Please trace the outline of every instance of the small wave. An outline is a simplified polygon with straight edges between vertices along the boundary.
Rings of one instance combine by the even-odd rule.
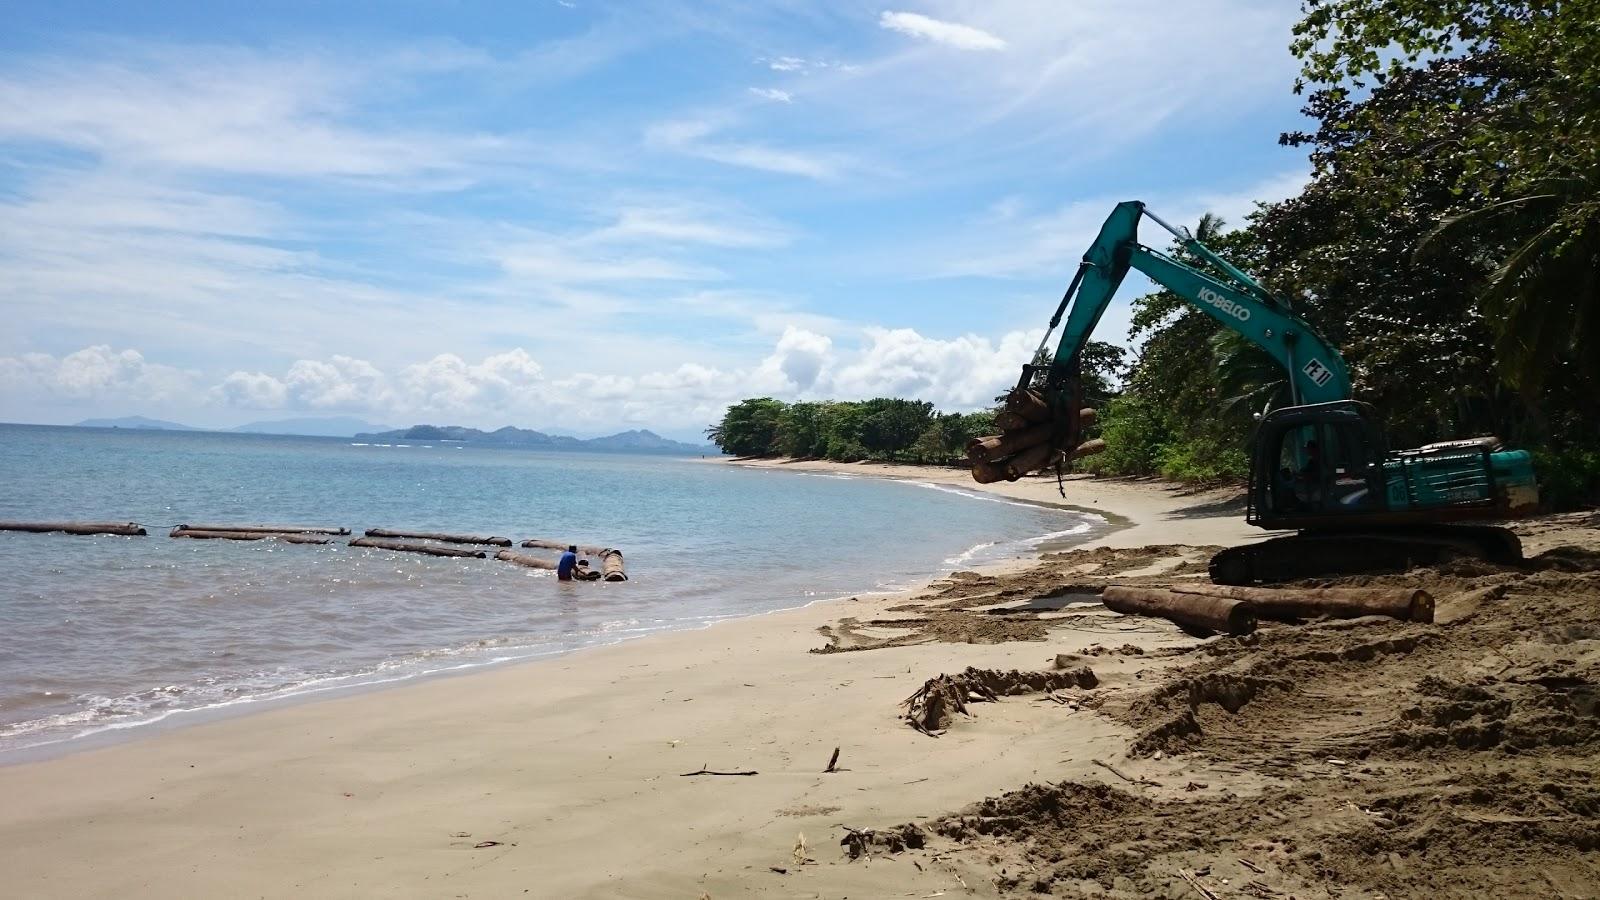
[[[358,447],[363,447],[372,446],[368,443],[360,442],[354,442],[349,444],[349,446]]]

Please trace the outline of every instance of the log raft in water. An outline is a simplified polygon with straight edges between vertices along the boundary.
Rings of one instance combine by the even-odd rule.
[[[410,552],[442,557],[475,558],[482,559],[488,557],[485,551],[448,547],[442,547],[405,541],[371,537],[361,537],[349,540],[349,546],[382,549],[404,552]]]
[[[609,549],[602,552],[602,574],[605,581],[612,582],[619,582],[628,580],[624,567],[623,555],[620,550]]]
[[[238,530],[204,529],[184,526],[180,526],[173,529],[168,535],[173,538],[212,539],[241,541],[274,540],[298,544],[328,544],[332,542],[332,537],[325,534],[294,532],[241,531]]]
[[[569,542],[564,542],[545,539],[529,539],[521,541],[520,546],[527,548],[534,548],[564,551],[570,546],[575,546]],[[609,552],[609,548],[590,546],[577,545],[577,553],[586,556],[600,557]]]
[[[365,531],[366,537],[387,538],[401,538],[431,540],[449,543],[492,545],[502,547],[512,547],[512,542],[509,538],[494,536],[395,530],[379,528],[372,528]]]
[[[1256,628],[1256,613],[1250,602],[1224,597],[1156,589],[1110,586],[1101,593],[1102,604],[1118,613],[1165,618],[1189,629],[1232,634],[1248,634]]]
[[[1351,618],[1374,615],[1421,623],[1433,623],[1434,599],[1428,591],[1418,589],[1364,588],[1284,589],[1195,584],[1173,589],[1180,592],[1230,598],[1249,602],[1263,618],[1286,621],[1320,617]]]
[[[76,535],[88,535],[105,534],[125,536],[145,536],[147,532],[145,528],[136,523],[42,522],[0,522],[0,531],[10,531],[40,533],[61,532]]]
[[[333,526],[210,524],[180,524],[175,528],[190,531],[283,534],[314,534],[344,536],[351,533],[349,528]]]
[[[543,558],[527,554],[518,553],[511,550],[500,550],[494,555],[497,560],[506,561],[525,567],[544,570],[557,570],[557,563]]]

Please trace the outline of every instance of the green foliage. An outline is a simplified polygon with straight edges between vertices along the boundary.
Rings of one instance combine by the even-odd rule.
[[[729,408],[721,422],[707,430],[707,436],[725,452],[738,456],[755,456],[772,454],[781,418],[786,404],[771,398],[755,398],[743,401]]]
[[[1586,448],[1536,449],[1532,452],[1535,471],[1539,481],[1542,503],[1560,509],[1600,503],[1600,444]]]

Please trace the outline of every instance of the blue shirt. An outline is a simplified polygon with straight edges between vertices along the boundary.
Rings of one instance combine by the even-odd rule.
[[[571,551],[564,551],[562,554],[558,563],[557,573],[559,578],[566,579],[570,578],[576,565],[577,558],[576,554]]]

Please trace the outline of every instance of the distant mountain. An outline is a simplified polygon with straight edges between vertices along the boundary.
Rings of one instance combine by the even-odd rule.
[[[590,439],[582,439],[507,426],[490,432],[463,426],[417,425],[409,428],[354,435],[359,440],[374,442],[417,441],[456,441],[486,446],[563,450],[591,450],[621,452],[675,453],[684,454],[709,452],[708,448],[664,438],[647,430],[636,430]]]
[[[350,437],[362,432],[388,431],[390,426],[371,423],[355,417],[342,416],[340,417],[299,418],[253,422],[233,427],[226,430],[241,433],[337,437]]]
[[[178,423],[139,416],[127,416],[127,417],[103,419],[87,419],[76,423],[76,427],[117,428],[153,430],[196,431],[208,430]]]

